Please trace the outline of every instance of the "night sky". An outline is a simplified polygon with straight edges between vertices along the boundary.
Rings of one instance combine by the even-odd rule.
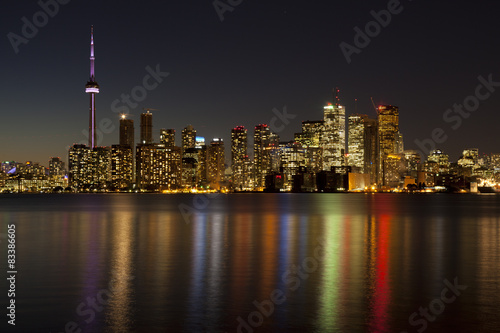
[[[136,108],[129,108],[136,127],[136,141],[139,137],[139,117],[143,107],[159,109],[153,112],[155,141],[159,141],[159,129],[176,128],[178,145],[181,130],[190,123],[208,140],[214,137],[224,137],[228,156],[231,129],[239,124],[247,127],[251,138],[255,124],[271,122],[274,107],[297,116],[280,134],[283,141],[292,139],[295,132],[300,132],[301,120],[318,120],[322,118],[324,104],[332,101],[332,87],[341,87],[341,104],[346,105],[348,115],[356,112],[376,116],[370,97],[377,103],[397,105],[400,109],[400,125],[407,149],[417,148],[413,140],[429,138],[434,128],[441,127],[449,138],[438,146],[456,160],[464,148],[479,148],[481,153],[500,152],[499,128],[500,88],[487,99],[455,130],[442,119],[446,110],[475,92],[479,75],[500,82],[500,59],[498,5],[497,1],[445,1],[403,0],[401,13],[393,15],[390,23],[348,64],[339,46],[342,41],[353,45],[356,25],[364,30],[366,24],[374,19],[369,11],[387,9],[388,1],[292,1],[288,0],[256,1],[244,0],[230,12],[225,12],[222,23],[211,1],[89,1],[73,0],[61,6],[58,12],[25,44],[20,44],[17,55],[8,38],[10,32],[22,36],[23,16],[33,23],[33,15],[42,10],[37,1],[8,1],[0,12],[2,72],[1,88],[0,161],[38,161],[46,166],[50,156],[59,156],[67,160],[67,146],[87,139],[81,131],[88,129],[88,97],[84,92],[89,75],[90,26],[94,25],[96,56],[96,79],[102,89],[97,99],[97,120],[112,119],[115,129],[104,135],[101,145],[118,144],[119,114],[112,111],[112,102],[142,85],[148,66],[170,73]]]

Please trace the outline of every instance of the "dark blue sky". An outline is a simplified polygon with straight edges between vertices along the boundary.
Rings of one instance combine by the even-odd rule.
[[[347,115],[355,112],[354,98],[358,99],[357,112],[375,116],[370,97],[377,102],[400,106],[400,126],[405,138],[405,149],[416,148],[413,140],[429,138],[434,128],[441,127],[449,138],[439,147],[456,159],[463,148],[476,147],[483,153],[500,152],[500,141],[497,134],[500,118],[500,89],[481,103],[480,107],[455,130],[442,119],[446,110],[475,92],[480,74],[500,82],[500,60],[498,6],[496,1],[454,1],[438,2],[426,0],[402,1],[403,10],[358,54],[353,55],[351,64],[347,63],[339,46],[341,42],[353,44],[355,26],[362,28],[373,19],[369,11],[387,9],[388,1],[351,2],[345,1],[243,1],[221,22],[211,1],[124,1],[116,2],[72,0],[59,8],[59,12],[15,53],[7,34],[11,32],[22,36],[23,16],[32,22],[34,14],[42,10],[36,1],[12,1],[5,4],[0,14],[2,71],[3,79],[1,83],[0,160],[37,161],[46,164],[50,156],[67,157],[66,146],[86,139],[82,132],[88,128],[88,98],[83,90],[89,75],[89,41],[90,25],[94,24],[96,49],[96,78],[101,87],[97,102],[97,119],[110,118],[116,128],[104,136],[102,146],[118,143],[118,115],[112,111],[112,102],[141,84],[149,66],[171,74],[131,112],[136,123],[136,139],[139,132],[139,117],[143,107],[154,108],[154,134],[158,141],[160,128],[176,128],[179,143],[181,129],[191,123],[205,138],[223,137],[229,146],[230,129],[243,124],[252,136],[254,124],[271,122],[273,108],[282,109],[286,104],[288,112],[297,116],[280,134],[283,140],[290,140],[300,129],[301,120],[322,119],[322,106],[331,100],[333,86],[341,87],[341,103],[347,106]]]

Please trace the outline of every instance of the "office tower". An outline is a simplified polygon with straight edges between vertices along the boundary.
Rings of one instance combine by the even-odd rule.
[[[122,115],[120,121],[120,131],[119,136],[120,134],[119,144],[123,146],[127,145],[131,147],[133,149],[135,145],[134,130],[134,121],[131,119],[126,119],[126,115]]]
[[[458,165],[462,167],[478,167],[479,152],[477,148],[470,148],[472,149],[467,149],[463,150],[462,155],[458,161]]]
[[[198,187],[205,188],[208,184],[208,152],[207,147],[205,144],[205,138],[197,136],[195,140],[195,148],[197,151],[197,162],[198,160],[196,171],[196,183]]]
[[[58,176],[64,176],[66,172],[65,171],[65,166],[63,161],[58,157],[51,157],[49,161],[49,175]]]
[[[208,179],[211,189],[220,190],[225,179],[225,151],[224,142],[222,138],[213,138],[208,149]]]
[[[93,185],[99,189],[105,189],[111,180],[111,147],[97,147],[92,150],[92,167],[93,181]]]
[[[302,121],[302,133],[295,133],[295,141],[300,142],[303,147],[313,147],[315,148],[320,147],[321,135],[323,132],[324,122],[323,120],[317,121],[308,121]]]
[[[88,147],[84,145],[79,145],[77,144],[70,147],[68,155],[68,166],[69,186],[70,186],[78,190],[82,190],[84,186],[89,186],[93,183],[92,162],[92,150]]]
[[[378,111],[379,138],[380,152],[381,157],[396,153],[397,147],[397,139],[399,135],[399,109],[395,106],[386,105],[384,106],[379,106]]]
[[[352,167],[353,172],[358,173],[364,173],[364,167],[365,135],[365,124],[364,120],[369,117],[366,115],[362,115],[356,114],[348,117],[348,165]]]
[[[186,149],[192,148],[195,148],[196,142],[196,131],[192,125],[188,125],[183,129],[181,134],[182,138],[182,149],[183,153]]]
[[[283,186],[284,191],[291,191],[293,186],[293,177],[299,174],[301,168],[305,168],[306,164],[306,149],[304,149],[300,143],[292,141],[288,142],[284,142],[280,143],[280,170],[284,177]]]
[[[270,141],[270,136],[271,132],[269,126],[265,124],[262,124],[255,126],[254,137],[254,184],[256,188],[260,189],[264,189],[266,175],[270,172],[271,165],[270,164],[270,157],[268,148]]]
[[[153,142],[153,123],[152,114],[151,114],[148,109],[147,112],[141,114],[141,139],[140,143],[143,144],[152,144]]]
[[[167,147],[163,144],[148,144],[144,145],[140,144],[136,146],[136,183],[141,190],[148,191],[164,191],[180,189],[182,180],[181,167],[181,151],[180,147]]]
[[[338,104],[334,105],[330,103],[324,107],[324,122],[323,131],[321,135],[321,140],[320,145],[323,149],[323,170],[330,171],[333,166],[345,166],[345,141],[346,137],[345,126],[345,107]]]
[[[323,150],[320,145],[324,126],[324,121],[308,121],[302,121],[302,133],[295,133],[295,142],[301,143],[302,147],[306,148],[306,167],[309,172],[317,173],[323,170]]]
[[[133,148],[128,144],[123,145],[112,145],[111,150],[111,178],[112,186],[116,189],[123,189],[131,187],[133,180]]]
[[[95,98],[99,91],[99,86],[95,79],[95,62],[94,47],[93,30],[93,26],[91,26],[91,33],[90,56],[90,78],[86,85],[86,93],[89,94],[90,99],[89,116],[89,147],[92,148],[96,147],[97,144],[96,139],[96,117]]]
[[[449,155],[445,154],[440,150],[434,150],[430,152],[430,153],[425,164],[425,172],[431,172],[435,174],[448,173],[450,168]]]
[[[167,147],[174,147],[175,145],[175,133],[176,133],[175,129],[161,129],[160,132],[160,143],[165,145]]]
[[[418,173],[421,161],[421,157],[418,151],[414,150],[405,150],[403,153],[406,165],[407,173],[407,175],[412,177],[416,179],[418,178]]]
[[[378,123],[376,119],[365,118],[364,123],[364,173],[369,174],[370,184],[377,184],[379,183],[380,155],[379,151],[378,130]]]
[[[247,188],[248,184],[248,177],[249,177],[247,147],[247,130],[243,126],[239,126],[232,129],[231,136],[231,159],[232,163],[233,183],[233,188],[237,190],[242,190]]]
[[[390,154],[384,157],[383,163],[383,167],[384,171],[382,182],[383,181],[384,186],[395,188],[399,187],[403,183],[402,179],[406,174],[406,170],[404,158],[404,154]]]
[[[68,165],[69,179],[69,185],[79,190],[88,189],[93,190],[105,190],[111,178],[111,151],[109,147],[96,147],[92,149],[84,145],[73,145],[69,151]]]
[[[391,154],[395,154],[398,149],[397,145],[397,141],[399,130],[399,111],[398,107],[389,105],[384,105],[378,107],[378,133],[379,149],[381,169],[380,170],[383,185],[388,185],[383,182],[385,172],[384,167],[384,159]]]
[[[349,122],[348,151],[348,163],[352,168],[353,172],[368,174],[370,179],[370,183],[373,184],[377,183],[377,178],[379,166],[378,149],[378,128],[376,119],[371,119],[366,115],[351,115],[348,120]]]
[[[266,150],[268,150],[269,162],[270,166],[269,168],[269,172],[279,172],[280,166],[280,152],[281,154],[279,143],[280,145],[280,137],[278,134],[271,132],[270,136],[269,137],[269,144]]]
[[[183,187],[188,188],[196,188],[198,183],[197,178],[198,174],[197,169],[198,171],[198,164],[199,152],[196,148],[192,147],[193,148],[187,148],[183,150],[182,155],[182,181]]]

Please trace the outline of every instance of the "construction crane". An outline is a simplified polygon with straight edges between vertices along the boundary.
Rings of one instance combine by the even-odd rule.
[[[148,108],[143,108],[142,107],[143,111],[147,111],[149,114],[149,111],[154,110],[154,111],[158,111],[158,109]]]
[[[371,101],[376,112],[378,112],[378,109],[375,103],[374,102],[373,97],[371,97]]]

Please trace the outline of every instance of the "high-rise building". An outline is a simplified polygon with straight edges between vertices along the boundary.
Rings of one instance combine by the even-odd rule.
[[[321,140],[320,145],[323,149],[323,169],[329,172],[333,166],[345,166],[345,155],[346,135],[345,124],[346,126],[345,117],[345,107],[339,104],[333,105],[330,103],[324,107],[324,122],[323,131],[321,135]]]
[[[255,126],[254,137],[254,184],[256,188],[264,189],[265,183],[265,176],[269,173],[271,168],[269,150],[266,148],[269,147],[270,141],[270,136],[271,132],[269,126],[265,124],[262,124]]]
[[[284,177],[284,190],[288,191],[292,190],[293,184],[293,177],[299,174],[300,169],[306,167],[306,149],[303,148],[300,143],[292,141],[290,142],[284,142],[280,143],[280,148],[281,152],[280,157],[280,169]]]
[[[90,101],[89,114],[89,147],[93,148],[97,146],[96,137],[96,113],[95,100],[96,96],[99,92],[99,86],[95,79],[95,62],[94,47],[93,30],[93,26],[91,26],[91,33],[90,56],[90,78],[86,85],[86,93],[89,94]]]
[[[324,124],[324,120],[316,121],[308,121],[302,121],[302,133],[295,133],[295,141],[299,142],[304,147],[309,147],[316,148],[320,147],[321,137],[323,130]]]
[[[85,145],[73,145],[69,150],[68,163],[68,167],[69,185],[76,189],[83,189],[84,186],[91,186],[93,179],[91,163],[92,165],[92,155],[91,150]]]
[[[458,165],[462,167],[471,167],[473,168],[478,166],[479,152],[480,151],[476,148],[473,148],[469,149],[464,149],[462,155],[458,161]]]
[[[192,125],[188,125],[183,129],[181,134],[182,138],[182,149],[183,153],[186,149],[192,148],[195,148],[196,142],[196,131]]]
[[[111,151],[109,147],[96,147],[92,149],[84,145],[77,145],[72,146],[69,151],[68,166],[69,185],[78,190],[90,189],[99,190],[105,190],[111,178]]]
[[[58,157],[51,157],[49,161],[49,175],[54,176],[64,176],[66,172],[65,169],[65,163]]]
[[[369,117],[366,115],[362,115],[356,114],[348,117],[348,165],[352,167],[353,172],[358,173],[364,173],[364,167],[365,135],[365,124],[364,120]]]
[[[175,133],[176,133],[175,129],[161,129],[160,132],[160,143],[165,145],[167,147],[174,147],[175,145]]]
[[[152,191],[177,190],[181,187],[182,176],[181,155],[180,147],[167,147],[162,144],[148,144],[144,145],[140,144],[136,146],[136,181],[138,186],[141,190]]]
[[[378,107],[378,136],[379,146],[380,162],[381,166],[380,171],[382,175],[381,179],[387,179],[383,174],[385,173],[384,166],[384,160],[389,154],[394,154],[398,151],[399,125],[399,109],[397,106],[383,105]],[[394,164],[394,159],[392,159],[390,163]],[[383,185],[388,185],[384,183]]]
[[[247,145],[247,130],[242,126],[238,126],[233,129],[231,133],[231,158],[232,162],[233,184],[233,188],[237,190],[242,190],[248,188],[249,178],[248,162]]]
[[[208,184],[208,150],[205,144],[205,137],[196,137],[195,149],[197,150],[197,162],[198,160],[196,171],[196,182],[198,187],[205,188]]]
[[[436,174],[445,174],[449,172],[450,167],[449,156],[440,150],[434,150],[430,152],[430,153],[427,159],[427,163],[425,165],[425,172],[432,172]]]
[[[378,147],[378,128],[376,119],[371,119],[366,115],[353,115],[349,117],[349,126],[348,147],[349,151],[348,160],[348,164],[352,167],[352,171],[370,175],[370,183],[374,184],[378,182],[379,159]]]
[[[127,145],[131,148],[133,149],[135,145],[134,130],[134,121],[131,119],[126,119],[126,115],[122,115],[120,121],[120,134],[119,132],[120,137],[119,144],[123,146]]]
[[[381,158],[390,154],[395,154],[397,150],[397,140],[399,136],[399,110],[397,106],[383,105],[385,106],[379,106],[378,111],[379,138],[380,152]]]
[[[116,189],[121,189],[128,188],[132,185],[133,179],[133,149],[130,145],[127,144],[123,145],[112,145],[111,150],[111,178],[112,186]]]
[[[153,118],[151,113],[150,113],[148,109],[147,112],[141,114],[141,139],[140,143],[144,145],[151,144],[153,143]]]
[[[196,188],[198,183],[197,178],[198,174],[197,172],[198,168],[198,164],[199,152],[196,148],[187,148],[183,150],[182,155],[182,183],[183,187],[188,188]]]
[[[225,151],[224,142],[222,138],[213,138],[208,149],[208,180],[211,188],[213,189],[220,190],[225,179]]]

